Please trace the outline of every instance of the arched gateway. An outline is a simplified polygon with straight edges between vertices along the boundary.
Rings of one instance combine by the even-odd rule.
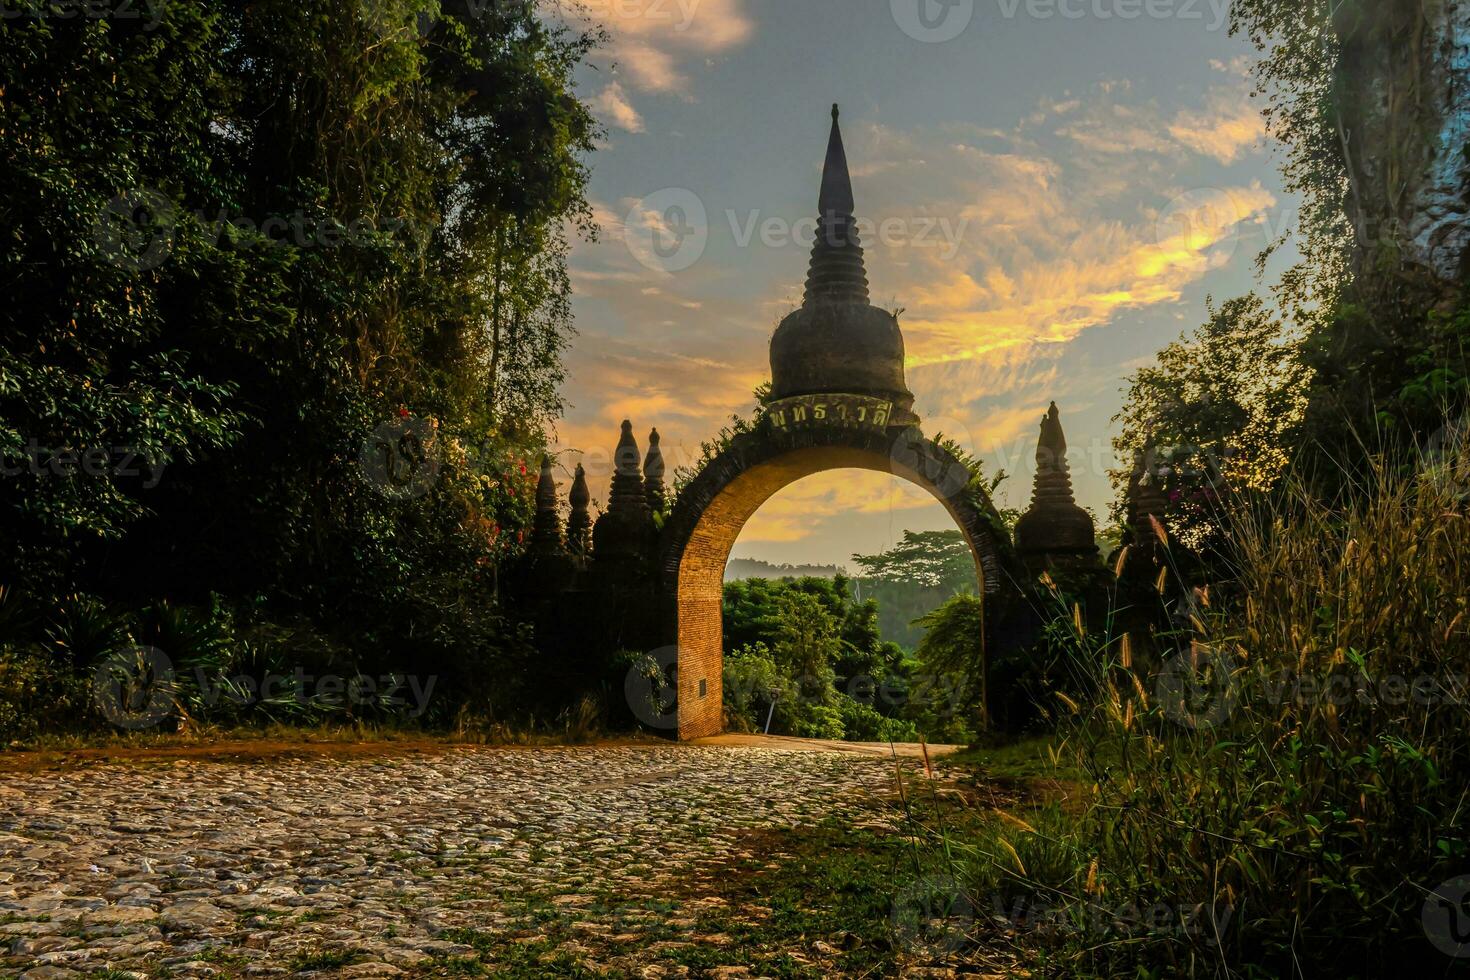
[[[819,203],[819,220],[803,305],[780,324],[771,343],[772,394],[756,428],[733,438],[680,493],[661,534],[658,571],[666,605],[665,631],[677,648],[677,729],[680,739],[711,735],[722,730],[722,591],[725,566],[742,527],[763,503],[783,488],[814,473],[852,467],[891,473],[926,489],[948,509],[970,544],[983,591],[999,591],[1009,542],[992,506],[965,463],[922,435],[905,380],[903,339],[895,315],[871,306],[847,163],[835,105]]]
[[[723,728],[722,653],[722,585],[730,552],[745,522],[779,490],[805,477],[828,470],[853,468],[887,472],[924,488],[946,507],[969,543],[985,603],[985,627],[975,641],[980,652],[1003,631],[1012,643],[1015,622],[998,626],[1024,578],[1046,568],[1098,564],[1091,516],[1074,503],[1056,405],[1042,423],[1035,496],[1017,527],[1015,548],[979,479],[957,455],[922,434],[905,378],[903,338],[895,315],[871,305],[846,158],[835,105],[820,195],[820,214],[803,304],[780,324],[771,340],[771,395],[755,425],[729,438],[670,504],[664,490],[664,465],[654,430],[647,457],[641,460],[630,422],[624,421],[607,508],[592,526],[588,487],[580,466],[570,497],[572,508],[563,538],[550,459],[543,464],[531,560],[524,582],[526,594],[556,597],[542,608],[537,635],[571,660],[602,657],[616,650],[656,650],[659,665],[677,676],[655,685],[653,712],[640,710],[650,699],[634,693],[635,680],[647,688],[646,676],[629,671],[629,705],[644,724],[676,733],[681,740],[715,734]]]
[[[715,734],[722,730],[722,591],[725,568],[732,548],[745,522],[777,491],[809,475],[832,469],[853,468],[889,472],[924,488],[944,504],[964,534],[975,556],[978,579],[986,593],[999,593],[1009,571],[1003,567],[1006,540],[993,509],[971,482],[968,469],[947,450],[918,434],[918,429],[867,424],[824,424],[809,412],[807,425],[773,426],[737,437],[683,490],[664,528],[659,568],[661,592],[673,600],[666,629],[677,650],[677,732],[681,740]]]

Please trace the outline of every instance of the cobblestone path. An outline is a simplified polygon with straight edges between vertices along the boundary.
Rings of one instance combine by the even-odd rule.
[[[476,957],[474,948],[444,937],[465,928],[493,931],[522,914],[528,899],[575,907],[599,892],[656,894],[662,883],[747,847],[751,830],[814,822],[834,813],[858,816],[893,785],[892,761],[849,754],[657,745],[527,749],[453,748],[428,756],[228,763],[189,761],[0,775],[0,975],[38,980],[120,971],[145,976],[280,975],[317,970],[336,976],[385,976],[422,972]]]

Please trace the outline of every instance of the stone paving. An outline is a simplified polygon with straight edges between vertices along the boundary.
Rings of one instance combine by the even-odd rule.
[[[250,763],[178,762],[0,775],[0,977],[18,975],[30,980],[122,971],[144,976],[281,975],[332,962],[324,951],[354,949],[351,965],[335,964],[337,976],[391,976],[475,952],[442,936],[459,926],[491,931],[510,922],[517,899],[596,892],[650,892],[688,867],[730,855],[741,847],[742,831],[814,822],[833,813],[870,813],[873,799],[893,786],[893,761],[853,754],[655,745],[532,749],[450,748],[438,755],[358,760],[283,760]]]

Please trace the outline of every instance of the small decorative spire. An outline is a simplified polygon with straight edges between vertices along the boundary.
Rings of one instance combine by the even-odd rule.
[[[607,509],[598,519],[593,530],[593,554],[598,565],[622,582],[629,569],[629,563],[637,563],[649,558],[656,539],[656,530],[645,489],[640,455],[630,421],[624,420],[615,456],[615,468]]]
[[[536,508],[532,536],[532,549],[539,553],[553,553],[561,550],[562,544],[561,530],[555,481],[551,456],[543,455],[536,495]]]
[[[620,439],[614,455],[615,465],[607,513],[621,516],[638,517],[647,516],[648,504],[644,488],[640,454],[633,434],[631,421],[623,420]]]
[[[1061,504],[1074,506],[1075,502],[1067,457],[1067,443],[1060,421],[1058,405],[1052,401],[1047,415],[1043,417],[1036,455],[1037,468],[1033,493],[1033,506]]]
[[[649,448],[643,464],[644,483],[645,493],[650,509],[654,511],[662,511],[666,505],[664,480],[665,472],[665,464],[660,447],[660,435],[655,427],[649,434]]]
[[[1071,483],[1066,441],[1057,404],[1053,401],[1042,420],[1036,455],[1037,468],[1030,507],[1017,523],[1015,533],[1017,549],[1022,558],[1033,571],[1043,570],[1055,563],[1092,565],[1097,559],[1094,523],[1090,514],[1076,504]]]
[[[1159,538],[1159,528],[1168,536],[1165,514],[1168,501],[1163,492],[1159,475],[1154,462],[1157,451],[1151,440],[1144,449],[1136,452],[1128,490],[1128,515],[1133,545],[1149,555],[1165,545]]]
[[[583,465],[579,463],[576,468],[574,481],[569,496],[571,510],[567,526],[567,547],[575,554],[586,554],[590,551],[592,523],[589,510],[590,504],[590,494]]]
[[[868,282],[854,215],[855,205],[849,169],[839,123],[839,106],[833,104],[832,123],[819,200],[819,220],[806,287],[804,306],[819,302],[868,304],[869,300]]]

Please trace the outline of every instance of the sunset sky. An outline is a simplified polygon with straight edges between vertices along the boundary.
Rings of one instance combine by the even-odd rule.
[[[859,215],[873,225],[864,242],[874,305],[902,310],[910,386],[927,433],[953,436],[983,459],[988,473],[1008,472],[998,503],[1025,506],[1039,421],[1052,398],[1061,406],[1079,502],[1106,516],[1111,435],[1125,375],[1205,316],[1207,295],[1225,300],[1257,286],[1252,261],[1269,236],[1291,225],[1296,204],[1282,191],[1247,76],[1252,51],[1224,25],[1224,0],[565,0],[606,26],[611,38],[579,80],[608,133],[594,159],[590,193],[602,230],[600,242],[576,244],[572,259],[577,324],[559,443],[565,468],[585,459],[595,499],[604,500],[620,420],[631,417],[640,441],[657,425],[670,471],[694,459],[732,413],[753,414],[752,388],[768,378],[768,341],[777,321],[800,303],[832,102],[839,102]],[[891,545],[904,531],[954,526],[933,499],[887,475],[844,472],[811,478],[777,495],[746,527],[734,555],[780,562],[838,562]]]

